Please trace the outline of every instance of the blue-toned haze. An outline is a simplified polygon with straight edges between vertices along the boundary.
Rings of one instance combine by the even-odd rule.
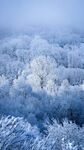
[[[52,25],[57,26],[68,26],[80,29],[83,29],[84,27],[84,0],[0,0],[0,25],[5,26],[6,28],[6,26],[24,27],[30,24]]]

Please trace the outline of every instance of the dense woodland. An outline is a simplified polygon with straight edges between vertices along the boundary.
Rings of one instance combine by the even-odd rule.
[[[1,30],[0,39],[0,150],[84,150],[84,34],[80,32],[76,31],[58,31],[54,29],[49,28],[37,27],[30,27],[23,32],[19,31],[14,32],[7,30],[8,32]]]

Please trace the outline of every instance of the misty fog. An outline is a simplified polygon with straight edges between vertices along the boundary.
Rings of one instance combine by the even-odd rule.
[[[84,10],[84,0],[0,0],[0,27],[4,27],[19,28],[24,28],[31,24],[34,25],[52,26],[59,27],[63,27],[74,28],[82,30],[84,29],[84,18],[83,14]]]

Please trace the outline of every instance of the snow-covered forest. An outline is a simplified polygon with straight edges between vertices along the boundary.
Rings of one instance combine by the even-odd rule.
[[[31,27],[28,31],[20,32],[10,32],[1,34],[0,43],[0,150],[84,150],[84,87],[84,37],[82,33],[74,32],[76,31],[57,32],[57,30],[40,28]]]
[[[84,0],[0,0],[0,150],[84,150]]]

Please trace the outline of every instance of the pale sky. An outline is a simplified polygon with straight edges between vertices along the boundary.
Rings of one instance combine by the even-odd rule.
[[[29,24],[53,25],[60,26],[70,26],[75,28],[84,29],[84,0],[0,0],[0,26],[6,26],[4,27],[10,26],[14,26],[19,27],[24,26],[24,27],[28,25]]]

